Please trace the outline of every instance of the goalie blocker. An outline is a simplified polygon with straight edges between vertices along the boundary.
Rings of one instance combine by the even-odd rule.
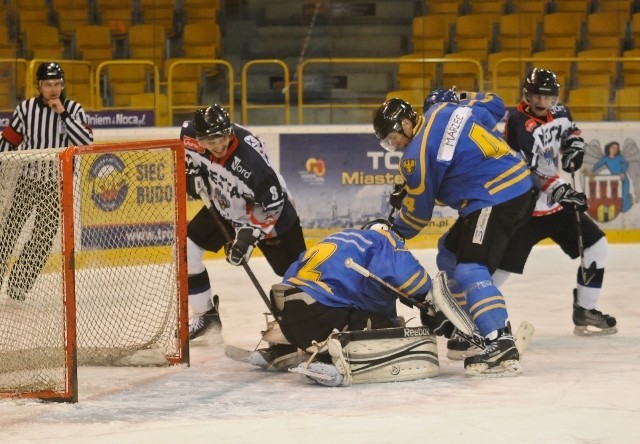
[[[331,358],[331,364],[314,361],[303,363],[288,371],[304,375],[324,386],[348,386],[353,384],[409,381],[433,377],[439,375],[439,365],[436,338],[427,327],[396,327],[359,331],[333,332],[327,340],[312,347],[312,359],[318,353],[328,353]]]

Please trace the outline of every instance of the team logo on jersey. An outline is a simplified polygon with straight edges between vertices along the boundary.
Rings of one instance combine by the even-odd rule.
[[[531,133],[532,132],[536,129],[537,125],[536,121],[533,119],[528,119],[524,124],[526,131]]]
[[[245,179],[249,179],[250,175],[251,177],[252,172],[244,168],[241,164],[241,159],[236,156],[234,156],[231,167],[234,172],[241,176]]]
[[[413,174],[415,172],[416,166],[416,160],[414,159],[403,159],[401,163],[401,167],[404,172],[409,175]]]
[[[103,154],[94,161],[89,170],[89,175],[92,185],[91,198],[100,209],[107,212],[113,211],[120,207],[124,201],[127,195],[129,187],[125,173],[125,164],[120,158],[113,154]]]
[[[205,148],[204,148],[198,143],[197,139],[184,135],[182,140],[184,145],[186,149],[197,152],[201,154],[205,153]]]

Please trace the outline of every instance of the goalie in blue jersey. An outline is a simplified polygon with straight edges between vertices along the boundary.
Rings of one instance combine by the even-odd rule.
[[[531,215],[536,195],[531,175],[525,163],[511,150],[495,127],[504,113],[502,101],[490,94],[467,98],[462,103],[454,90],[438,90],[426,99],[425,115],[418,115],[407,101],[395,98],[388,100],[377,111],[372,125],[383,149],[391,151],[403,150],[399,171],[405,180],[404,195],[392,227],[405,239],[412,239],[429,223],[436,205],[448,206],[458,211],[459,217],[444,239],[444,247],[455,257],[439,257],[439,265],[453,280],[462,297],[460,301],[485,337],[487,346],[480,354],[466,358],[464,363],[466,374],[474,375],[500,374],[506,376],[521,374],[519,356],[508,322],[508,314],[504,297],[494,284],[491,277],[514,233]]]

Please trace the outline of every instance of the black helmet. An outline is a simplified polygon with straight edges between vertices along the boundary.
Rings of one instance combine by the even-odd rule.
[[[544,96],[559,96],[560,89],[560,85],[554,72],[544,69],[534,68],[527,76],[524,80],[523,85],[523,93],[525,96],[527,92]]]
[[[417,115],[408,102],[398,98],[392,98],[381,105],[377,111],[373,121],[374,131],[377,138],[381,140],[385,139],[392,131],[402,132],[402,120],[407,118],[416,126],[417,120]]]
[[[37,81],[56,79],[64,79],[64,72],[60,66],[60,65],[54,62],[50,62],[46,63],[41,63],[38,68],[36,72],[36,77]]]
[[[215,104],[206,108],[202,108],[196,111],[193,121],[195,132],[197,137],[219,137],[228,136],[232,131],[232,124],[228,113],[223,108],[216,104]]]
[[[432,106],[437,103],[444,102],[450,102],[458,104],[460,100],[454,86],[450,89],[438,89],[432,90],[429,94],[425,99],[423,105],[423,112],[425,112]]]

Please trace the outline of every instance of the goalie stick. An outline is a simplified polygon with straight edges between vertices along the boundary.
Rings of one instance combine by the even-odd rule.
[[[436,305],[454,325],[456,327],[455,334],[480,348],[484,348],[484,340],[477,329],[474,323],[456,302],[448,287],[447,282],[446,273],[441,271],[436,275],[432,292]],[[355,262],[350,257],[345,262],[345,266],[354,270],[363,276],[371,279],[388,289],[414,306],[420,309],[430,309],[426,305],[415,301],[398,289]],[[519,353],[523,354],[527,348],[535,330],[533,325],[529,321],[523,320],[514,336],[514,340]]]
[[[201,177],[197,177],[195,181],[196,188],[199,195],[213,219],[223,233],[228,243],[233,241],[226,228],[220,219],[210,199],[205,186]],[[277,319],[272,306],[268,297],[249,266],[243,258],[242,265],[245,271],[254,285],[271,314]]]
[[[456,334],[468,341],[481,348],[484,348],[484,340],[476,328],[474,323],[468,317],[464,311],[458,306],[458,310],[454,310],[450,308],[453,304],[457,304],[452,300],[449,302],[443,302],[447,296],[452,297],[446,286],[446,272],[439,272],[435,279],[442,283],[433,286],[432,291],[436,305],[452,323],[456,328]],[[352,269],[365,277],[370,278],[397,295],[403,300],[422,310],[428,311],[431,307],[423,303],[417,302],[395,287],[355,262],[352,258],[347,258],[345,261],[345,267]],[[436,293],[445,291],[447,292],[439,294],[436,298]],[[442,308],[439,304],[443,304]]]

